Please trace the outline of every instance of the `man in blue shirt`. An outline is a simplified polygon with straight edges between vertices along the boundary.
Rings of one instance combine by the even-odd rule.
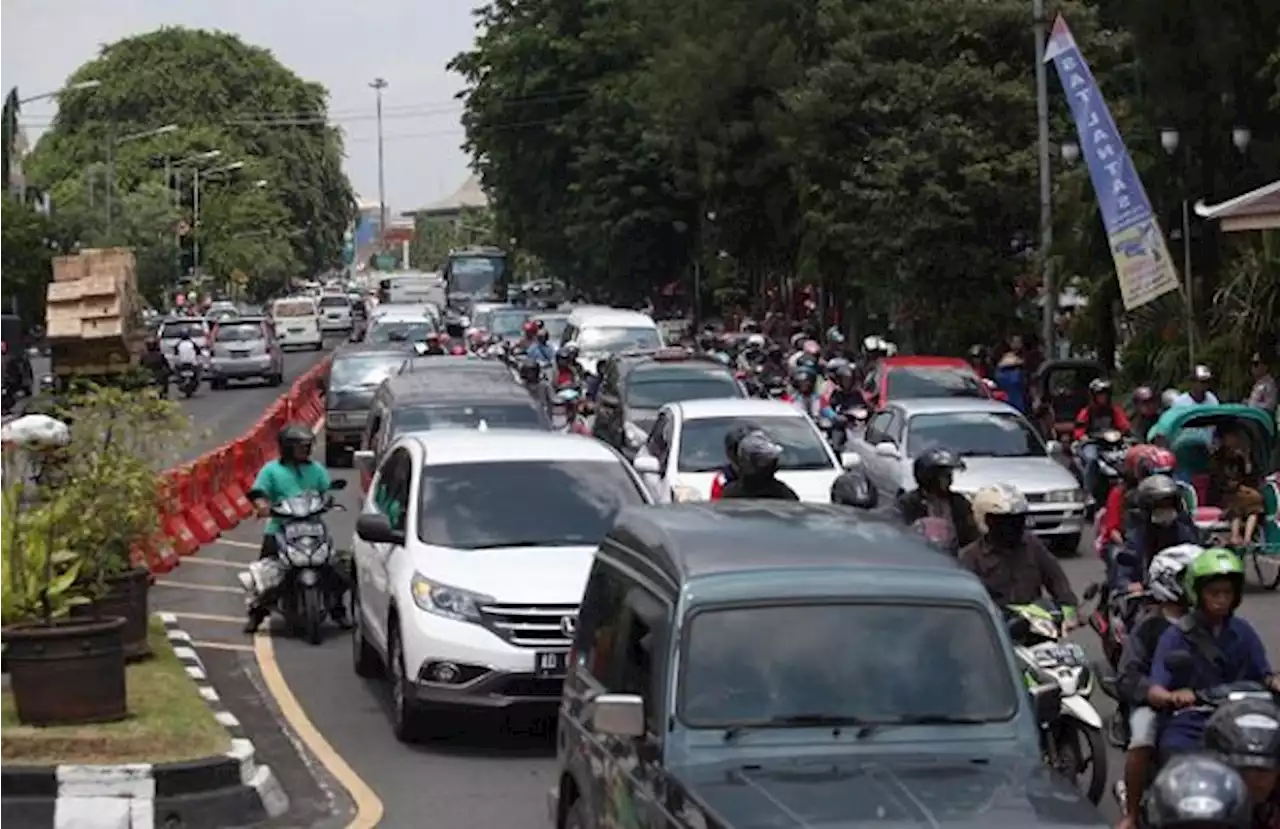
[[[543,366],[551,366],[554,361],[556,350],[549,342],[549,333],[540,323],[534,341],[527,349],[526,356]]]
[[[1227,683],[1246,681],[1262,683],[1275,692],[1280,692],[1280,681],[1272,671],[1261,639],[1250,623],[1234,614],[1241,603],[1244,573],[1240,559],[1228,549],[1209,549],[1198,556],[1187,569],[1185,576],[1186,594],[1194,609],[1162,634],[1153,656],[1147,700],[1153,707],[1166,712],[1195,706],[1197,692]],[[1164,752],[1192,751],[1201,748],[1204,727],[1211,711],[1194,710],[1166,713],[1162,717],[1159,747]]]
[[[301,424],[289,423],[277,435],[279,458],[266,463],[258,474],[248,494],[256,509],[258,516],[268,518],[260,552],[260,559],[274,558],[279,552],[276,537],[282,521],[271,515],[271,506],[275,503],[308,492],[327,493],[333,486],[325,466],[311,459],[314,436],[311,429]],[[245,633],[254,633],[269,614],[275,597],[273,591],[267,590],[249,606]],[[345,610],[338,596],[331,609],[331,617],[341,625],[345,620]]]

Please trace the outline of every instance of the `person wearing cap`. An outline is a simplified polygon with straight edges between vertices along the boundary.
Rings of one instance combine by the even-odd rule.
[[[1219,401],[1215,394],[1210,390],[1210,385],[1213,379],[1213,374],[1207,365],[1199,364],[1194,367],[1191,378],[1191,389],[1180,394],[1174,399],[1173,408],[1202,405],[1218,405]]]
[[[1251,359],[1251,373],[1255,382],[1246,403],[1250,406],[1271,413],[1277,409],[1279,395],[1276,378],[1272,374],[1266,357],[1260,352],[1255,352]]]
[[[1023,358],[1016,350],[1007,350],[1000,358],[993,379],[998,389],[1007,395],[1007,402],[1025,414],[1029,412],[1029,407],[1027,375]]]

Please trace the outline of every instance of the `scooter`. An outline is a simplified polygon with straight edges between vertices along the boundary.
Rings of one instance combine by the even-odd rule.
[[[1102,718],[1089,700],[1094,688],[1094,676],[1085,653],[1078,644],[1064,640],[1062,611],[1050,602],[1010,606],[1005,611],[1010,615],[1009,632],[1015,643],[1015,654],[1027,675],[1052,680],[1058,684],[1062,694],[1060,715],[1044,727],[1043,738],[1046,762],[1061,774],[1073,780],[1088,772],[1085,795],[1094,805],[1101,801],[1107,781],[1107,756],[1102,731]],[[1081,740],[1087,743],[1090,757],[1086,760],[1080,753]]]
[[[1082,483],[1090,481],[1091,489],[1086,493],[1090,500],[1090,516],[1094,515],[1104,505],[1110,489],[1121,482],[1124,456],[1130,445],[1122,433],[1115,429],[1107,429],[1098,434],[1089,436],[1075,443],[1072,448],[1077,474]],[[1085,458],[1085,449],[1092,446],[1096,448],[1096,455],[1091,461]]]
[[[194,365],[188,364],[184,364],[178,367],[176,374],[176,383],[177,387],[186,398],[190,398],[194,395],[198,388],[200,380],[198,368]]]
[[[306,492],[271,505],[271,515],[282,521],[276,535],[277,557],[255,561],[238,575],[251,603],[261,601],[270,592],[275,592],[268,605],[282,616],[292,631],[314,645],[322,641],[324,621],[329,618],[333,597],[345,594],[350,583],[349,562],[339,557],[334,548],[332,535],[321,517],[332,509],[345,510],[329,493]],[[332,490],[343,490],[348,482],[341,479],[332,482]]]

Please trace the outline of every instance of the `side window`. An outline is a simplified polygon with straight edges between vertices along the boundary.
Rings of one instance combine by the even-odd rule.
[[[905,420],[902,414],[898,411],[894,411],[886,431],[886,439],[901,447],[905,424]]]
[[[362,439],[362,448],[368,450],[373,450],[376,456],[377,449],[376,444],[377,436],[380,429],[382,418],[382,413],[377,403],[375,403],[368,419]]]
[[[664,469],[670,448],[670,438],[672,429],[670,411],[662,410],[650,431],[646,446],[649,452],[656,458]]]
[[[407,449],[401,448],[394,451],[383,465],[375,491],[374,502],[377,509],[385,515],[394,529],[404,530],[406,525],[412,468],[412,460]]]
[[[887,431],[892,413],[888,411],[883,411],[876,413],[870,420],[866,432],[866,442],[873,444],[879,443],[887,439]]]
[[[597,559],[593,565],[580,610],[574,650],[577,655],[577,664],[601,684],[606,684],[612,659],[613,642],[625,610],[624,602],[627,584],[622,575],[609,565]]]

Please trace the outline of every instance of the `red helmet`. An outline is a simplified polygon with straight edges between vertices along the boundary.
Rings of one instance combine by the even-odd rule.
[[[1172,475],[1176,466],[1176,457],[1169,449],[1152,445],[1151,451],[1147,453],[1137,462],[1137,480],[1143,480],[1154,475]]]
[[[531,337],[535,336],[539,330],[539,326],[536,321],[530,320],[525,323],[522,327],[523,333],[528,336]]]

